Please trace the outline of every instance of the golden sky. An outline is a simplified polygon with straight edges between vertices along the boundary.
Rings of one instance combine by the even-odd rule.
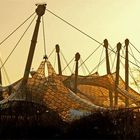
[[[132,43],[139,49],[140,43],[140,1],[138,0],[46,0],[48,1],[40,0],[1,0],[0,7],[0,42],[8,35],[18,26],[34,12],[36,7],[35,3],[43,2],[47,2],[47,8],[74,25],[80,29],[94,38],[101,42],[102,42],[106,37],[113,48],[119,42],[123,43],[126,38],[129,38]],[[83,60],[99,45],[93,41],[67,25],[46,11],[44,16],[45,26],[46,41],[47,47],[47,53],[50,53],[54,48],[55,44],[59,44],[63,53],[67,59],[67,61],[74,57],[75,53],[78,52],[80,53]],[[19,45],[19,46],[10,58],[5,67],[9,76],[11,83],[21,78],[23,74],[31,39],[34,27],[35,21],[31,28],[27,33]],[[2,60],[4,61],[26,28],[29,24],[31,20],[24,26],[8,40],[0,46],[0,51]],[[36,69],[40,63],[42,59],[43,53],[43,45],[42,32],[40,30],[37,46],[33,63],[32,68]],[[88,63],[87,64],[90,68],[94,62],[100,55],[100,51],[99,54]],[[39,27],[42,31],[42,26]],[[136,57],[139,59],[139,56]]]

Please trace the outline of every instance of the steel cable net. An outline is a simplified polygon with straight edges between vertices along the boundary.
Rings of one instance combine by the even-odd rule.
[[[48,108],[51,109],[59,114],[64,121],[71,121],[75,118],[76,114],[78,119],[79,116],[79,118],[85,114],[95,111],[95,109],[99,108],[101,108],[96,106],[91,103],[81,99],[77,96],[71,91],[65,87],[60,79],[62,79],[57,75],[56,75],[54,70],[49,61],[47,61],[48,71],[48,77],[45,77],[45,65],[46,61],[42,61],[37,71],[33,74],[31,78],[28,79],[27,88],[26,86],[20,87],[20,86],[22,79],[13,86],[14,90],[8,98],[1,101],[0,100],[1,110],[2,108],[4,109],[9,107],[9,103],[12,102],[13,104],[16,102],[25,103],[23,102],[28,102],[37,104],[44,105]]]
[[[96,73],[86,76],[78,76],[78,88],[79,92],[75,95],[72,91],[68,90],[68,88],[72,90],[73,90],[74,85],[74,75],[68,76],[60,76],[56,74],[54,70],[49,61],[47,61],[48,71],[48,75],[49,75],[46,79],[45,74],[45,61],[42,61],[42,62],[36,73],[29,81],[29,85],[32,85],[30,89],[31,89],[31,93],[35,93],[32,91],[36,91],[41,95],[42,92],[47,92],[45,93],[45,97],[44,101],[47,98],[52,98],[52,101],[56,99],[56,105],[59,100],[64,102],[64,106],[66,105],[65,104],[69,103],[69,99],[68,102],[65,98],[65,95],[69,97],[71,97],[68,95],[73,95],[75,99],[78,95],[81,99],[83,99],[98,106],[107,107],[110,105],[109,92],[110,90],[113,94],[114,93],[115,87],[115,79],[116,73],[100,76]],[[124,107],[125,105],[125,97],[129,98],[130,100],[130,106],[135,106],[140,100],[140,95],[135,91],[131,88],[129,87],[127,93],[125,90],[125,83],[121,77],[119,77],[119,83],[118,87],[119,89],[117,90],[119,99],[118,100],[118,107]],[[36,96],[32,95],[32,99],[34,97],[36,101],[37,94]],[[54,94],[57,93],[56,95]],[[53,97],[50,96],[52,95]]]
[[[116,73],[111,73],[113,74],[109,74],[101,76],[95,74],[88,76],[78,76],[78,89],[80,92],[76,94],[82,98],[83,98],[92,102],[93,104],[104,107],[110,107],[109,91],[112,92],[114,99],[115,91],[115,81]],[[116,107],[125,107],[125,97],[126,97],[130,100],[129,103],[130,107],[133,107],[139,105],[140,98],[140,94],[135,91],[130,87],[129,87],[127,92],[125,89],[125,83],[121,77],[119,77],[119,84],[116,92],[118,93],[118,106]],[[64,84],[72,89],[73,89],[73,85],[70,83],[74,83],[74,75],[73,75],[63,82],[66,83]]]
[[[1,101],[0,103],[1,105],[7,102],[12,101],[26,101],[43,105],[52,110],[58,113],[59,115],[63,120],[68,122],[82,117],[98,110],[104,110],[104,109],[109,107],[109,90],[113,92],[114,92],[115,88],[115,73],[102,76],[100,76],[96,73],[86,76],[78,76],[78,88],[77,93],[76,95],[73,91],[74,79],[75,75],[68,76],[58,75],[55,72],[51,64],[48,60],[44,60],[46,61],[42,61],[38,69],[38,70],[33,73],[32,72],[32,77],[28,79],[27,86],[27,88],[23,89],[19,87],[21,80],[13,84],[13,92],[8,98]],[[140,95],[132,89],[129,86],[128,92],[124,91],[125,83],[120,76],[119,81],[119,85],[117,90],[119,98],[118,103],[118,107],[121,107],[125,105],[125,97],[128,97],[130,100],[130,106],[137,105],[138,100],[139,102],[140,100]],[[45,64],[47,63],[48,72],[48,76],[45,76]]]
[[[32,97],[31,99],[33,102],[40,103],[55,111],[60,115],[63,120],[67,121],[71,121],[76,118],[80,118],[81,116],[86,115],[92,112],[96,111],[96,109],[103,109],[100,107],[95,105],[89,101],[81,98],[79,97],[66,87],[64,85],[62,81],[67,77],[63,78],[62,77],[64,76],[60,76],[56,74],[50,62],[48,60],[46,61],[42,61],[38,69],[32,76],[33,77],[28,80],[27,87]],[[45,76],[45,63],[47,63],[48,71],[48,77]]]
[[[111,84],[109,80],[108,81],[108,77],[100,76],[99,77],[98,73],[96,73],[86,76],[78,76],[78,87],[77,87],[79,92],[76,94],[80,97],[90,101],[91,102],[96,105],[104,107],[109,107],[109,96],[107,87],[110,88],[111,88],[110,86]],[[72,76],[68,78],[68,79],[64,81],[65,85],[71,88],[72,90],[73,88],[72,82],[73,84],[74,82],[74,77],[75,77],[73,74]]]

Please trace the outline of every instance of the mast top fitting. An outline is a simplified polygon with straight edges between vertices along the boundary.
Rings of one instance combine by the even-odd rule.
[[[106,38],[104,41],[104,47],[107,48],[108,48],[108,40]]]
[[[36,4],[37,8],[36,10],[35,10],[38,16],[40,16],[44,15],[46,7],[47,4]]]
[[[80,54],[77,52],[75,55],[75,61],[78,61],[80,58]]]
[[[127,38],[125,41],[125,46],[128,46],[129,44],[129,40]]]

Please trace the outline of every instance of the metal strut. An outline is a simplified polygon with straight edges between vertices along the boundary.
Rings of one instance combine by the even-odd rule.
[[[41,4],[43,5],[37,5],[36,12],[36,13],[38,16],[35,27],[31,42],[30,48],[27,61],[25,69],[23,78],[22,83],[22,85],[26,85],[26,83],[27,83],[30,71],[32,62],[35,49],[38,35],[39,28],[41,16],[43,16],[45,12],[46,6],[46,4]]]

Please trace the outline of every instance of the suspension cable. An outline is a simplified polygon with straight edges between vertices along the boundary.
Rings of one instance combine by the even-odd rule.
[[[84,62],[80,64],[78,68],[80,68],[92,55],[99,49],[102,44],[100,44],[88,57],[83,61]]]
[[[12,35],[23,25],[35,14],[35,12],[32,14],[22,23],[13,31],[2,41],[1,40],[0,45],[2,45],[2,43],[3,43]]]
[[[129,47],[132,54],[129,53],[133,58],[134,59],[136,64],[138,65],[138,62],[140,65],[140,62],[136,59],[132,50],[131,47]]]
[[[46,9],[47,11],[56,17],[70,26],[75,29],[89,38],[93,40],[99,44],[101,45],[98,47],[103,46],[103,43],[100,42],[95,39],[86,33],[81,30],[70,23],[64,19],[57,15],[53,12],[48,9]],[[80,68],[83,63],[85,63],[85,61],[87,61],[90,57],[91,55],[92,57],[92,55],[94,52],[78,67]],[[110,46],[112,45],[109,45],[111,48],[110,50],[112,51],[112,47]],[[98,48],[97,47],[97,49],[98,49]],[[95,50],[96,50],[96,49],[95,48]]]
[[[131,78],[132,78],[134,82],[136,87],[137,87],[138,92],[140,93],[139,85],[138,84],[136,79],[135,81],[135,78],[130,68],[130,74],[132,75]]]
[[[132,78],[136,86],[139,93],[140,93],[139,85],[138,85],[137,81],[136,81],[134,76],[131,70],[130,69],[131,75],[134,77]],[[131,55],[135,61],[136,64],[140,62],[134,57],[134,54],[130,46],[130,50],[132,54],[133,55]]]
[[[125,59],[125,46],[122,46],[120,53],[120,54],[122,57],[120,58],[122,61],[123,57],[122,59],[123,56]],[[129,61],[129,60],[128,59],[128,61]]]
[[[4,66],[3,65],[3,69],[7,78],[8,84],[11,84],[8,74]],[[3,63],[1,57],[0,58],[0,62],[2,66]]]
[[[76,27],[64,19],[54,13],[48,9],[46,9],[47,11],[53,15],[67,24],[78,31],[83,34],[89,38],[93,40],[99,44],[102,45],[102,43],[98,41],[86,33]],[[129,60],[129,62],[136,66],[140,68],[140,66],[136,65],[136,64]],[[115,53],[112,49],[108,48],[114,53]],[[125,59],[124,57],[120,55],[120,57],[124,58]],[[133,48],[134,46],[131,42],[131,45],[133,45]],[[136,48],[135,49],[140,53]]]
[[[111,70],[112,72],[115,64],[115,61],[117,57],[117,55],[116,53],[113,61],[112,63],[111,61],[112,64]],[[110,56],[110,58],[111,58],[111,57]]]
[[[133,62],[129,60],[130,63],[138,67],[139,69],[140,67],[140,66],[137,65]],[[114,53],[117,53],[115,51],[109,48],[108,49]],[[119,56],[124,59],[125,59],[125,57],[121,55]]]
[[[128,52],[130,56],[133,57],[134,60],[135,60],[136,65],[138,65],[138,63],[140,64],[140,61],[139,61],[135,58],[134,53],[132,52],[132,50],[131,50],[131,53],[130,52]],[[131,49],[131,48],[130,48]],[[132,53],[132,54],[131,54]]]
[[[0,68],[1,69],[5,64],[8,60],[17,47],[21,40],[24,36],[27,31],[33,22],[36,17],[36,14],[35,16],[27,28],[24,32],[22,36],[21,36],[19,40],[16,44],[15,46],[10,53],[6,59],[3,64]]]
[[[100,61],[101,62],[94,67],[94,69],[89,73],[92,74],[93,72],[94,71],[98,68],[98,65],[100,65],[104,62],[106,57],[105,57]],[[112,51],[110,51],[109,54],[109,56],[112,55]],[[115,49],[114,47],[113,51]]]
[[[62,52],[60,51],[61,54],[66,64],[67,64],[65,68],[64,66],[64,70],[63,68],[62,72],[68,67],[71,73],[72,73],[72,71],[69,65],[70,65],[72,61],[73,61],[75,57],[74,56],[68,64]]]
[[[70,26],[75,29],[89,38],[93,40],[97,43],[101,45],[103,44],[101,43],[86,33],[76,27],[64,19],[54,13],[48,9],[46,9],[47,11],[56,17]]]
[[[86,71],[84,67],[81,67],[83,74],[86,75]],[[80,63],[82,63],[82,59],[80,57]]]
[[[132,72],[130,70],[129,76],[130,74],[130,76],[133,80],[136,86],[138,91],[140,92],[139,87],[138,89],[139,86],[138,85]],[[121,60],[120,61],[122,65],[124,69],[125,67]]]
[[[131,70],[130,71],[129,76],[130,74],[130,76],[133,80],[137,88],[138,92],[140,92],[140,91],[138,87],[139,87],[137,83]],[[121,60],[120,61],[120,62],[122,65],[124,69],[125,67]],[[115,82],[115,80],[112,76],[112,80],[114,80]],[[123,58],[124,58],[124,56],[120,57]],[[116,55],[115,54],[115,56],[116,56]]]
[[[100,65],[105,61],[105,57],[100,61],[101,62],[97,64],[94,68],[89,74],[92,74],[98,67]]]
[[[81,65],[82,63],[88,72],[89,75],[90,72],[88,68],[84,62],[83,61],[81,57],[80,61],[81,59]]]
[[[125,52],[125,46],[123,46],[122,49],[122,56],[124,56]]]
[[[47,56],[46,47],[45,34],[45,32],[44,19],[42,15],[42,23],[43,31],[43,35],[44,47],[44,55]]]
[[[48,56],[48,58],[54,53],[55,49],[55,47]]]
[[[140,53],[140,52],[130,41],[130,44],[134,47],[136,51]]]
[[[101,60],[103,54],[104,48],[105,47],[103,47],[100,57],[97,69],[98,72],[99,68],[100,64],[99,64]]]

